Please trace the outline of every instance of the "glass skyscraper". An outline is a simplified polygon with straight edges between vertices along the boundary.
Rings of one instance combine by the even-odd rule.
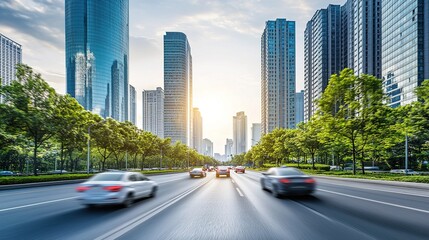
[[[180,32],[167,32],[164,36],[164,92],[165,96],[164,103],[164,134],[165,138],[170,137],[172,142],[172,143],[181,142],[191,147],[193,146],[192,140],[192,108],[192,62],[191,49],[187,38],[185,34]]]
[[[429,22],[429,2],[425,0],[406,0],[402,1],[388,0],[382,0],[382,47],[383,51],[382,58],[382,72],[385,91],[388,96],[388,104],[392,107],[396,107],[408,104],[418,99],[414,92],[415,88],[421,84],[423,80],[429,79],[429,28],[427,25]]]
[[[276,128],[295,128],[295,99],[296,79],[295,58],[296,54],[295,43],[295,22],[284,19],[277,19],[274,21],[267,21],[261,39],[261,129],[262,135],[266,134],[272,131]]]
[[[65,0],[66,55],[67,83],[67,93],[76,99],[84,108],[104,117],[111,117],[120,121],[125,121],[129,119],[128,100],[129,96],[128,91],[129,28],[129,0],[108,1],[86,0]]]
[[[130,108],[129,106],[130,112],[130,117],[129,121],[136,125],[137,121],[136,120],[137,115],[136,110],[137,112],[136,103],[137,99],[135,98],[137,97],[136,95],[137,93],[135,87],[131,85],[129,85],[130,101]]]
[[[0,73],[1,85],[5,86],[10,84],[16,78],[16,65],[22,63],[22,50],[21,45],[9,38],[0,33]],[[0,103],[4,102],[2,94],[0,95]]]

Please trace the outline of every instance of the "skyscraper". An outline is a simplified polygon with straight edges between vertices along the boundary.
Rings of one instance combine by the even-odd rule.
[[[128,70],[129,48],[129,0],[113,1],[73,0],[65,0],[65,26],[67,83],[67,93],[76,99],[84,108],[104,117],[111,117],[122,122],[128,120]]]
[[[392,107],[408,104],[418,99],[414,92],[415,88],[421,84],[423,80],[429,79],[429,28],[427,24],[429,23],[429,2],[422,0],[412,0],[402,1],[382,0],[382,48],[383,52],[382,57],[382,67],[383,85],[389,99],[388,104]]]
[[[329,5],[327,9],[322,9],[318,10],[307,24],[304,34],[304,52],[305,88],[304,97],[306,100],[304,117],[307,122],[310,118],[317,110],[316,100],[321,97],[328,84],[328,81],[331,75],[335,73],[339,73],[342,69],[341,60],[341,10],[339,5]]]
[[[206,138],[204,139],[203,140],[203,155],[211,157],[213,157],[213,142],[210,140]]]
[[[259,123],[252,123],[251,132],[252,130],[251,146],[253,146],[257,144],[260,141],[261,137],[261,124]]]
[[[247,150],[247,117],[244,112],[238,112],[235,117],[234,115],[233,118],[233,145],[232,154],[236,155],[238,154],[245,153]]]
[[[302,92],[297,92],[296,95],[296,107],[295,105],[296,112],[295,110],[296,118],[296,125],[304,121],[304,90],[300,91]]]
[[[203,154],[202,144],[203,138],[203,128],[202,117],[200,112],[198,108],[193,108],[193,148],[198,152],[201,154]]]
[[[296,53],[295,46],[295,22],[284,19],[277,19],[274,21],[267,21],[261,39],[261,128],[262,134],[266,134],[277,128],[295,128],[295,84],[296,79],[295,64],[295,57]]]
[[[3,86],[10,85],[11,82],[16,79],[16,65],[22,63],[22,49],[20,44],[7,37],[0,33],[0,71],[1,85]],[[3,97],[4,96],[0,95],[0,103],[3,103]]]
[[[137,111],[136,104],[136,91],[134,87],[135,86],[129,85],[130,89],[129,91],[130,95],[129,100],[130,98],[130,122],[132,122],[135,126],[136,124],[136,109]]]
[[[227,161],[230,160],[232,153],[233,144],[233,140],[228,138],[226,139],[225,150],[225,157]]]
[[[191,48],[185,34],[180,32],[167,32],[164,36],[164,89],[165,93],[164,108],[164,134],[166,138],[170,136],[172,143],[181,142],[189,146],[193,146],[192,139],[192,64]]]
[[[143,122],[142,126],[143,130],[148,131],[156,135],[161,138],[164,138],[164,93],[163,88],[159,87],[155,90],[144,90],[142,93],[142,114]]]

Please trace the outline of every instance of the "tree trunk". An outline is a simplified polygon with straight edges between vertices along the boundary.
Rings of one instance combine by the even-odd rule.
[[[33,157],[33,171],[35,176],[39,175],[38,174],[37,171],[38,167],[37,156],[37,148],[38,150],[37,142],[36,138],[34,138],[34,142]]]
[[[315,170],[315,161],[314,157],[315,153],[311,153],[312,161],[312,169]]]

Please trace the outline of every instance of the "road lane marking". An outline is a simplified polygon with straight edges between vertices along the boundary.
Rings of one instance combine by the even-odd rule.
[[[239,188],[236,188],[236,189],[238,193],[241,197],[244,197],[243,193],[241,192]]]
[[[390,206],[406,209],[429,214],[429,211],[421,209],[410,207],[405,206],[391,203],[384,202],[376,200],[360,197],[342,193],[335,192],[327,190],[321,189],[317,189],[320,191],[321,191],[338,195],[348,197],[366,201],[377,203]]]
[[[196,190],[200,188],[214,179],[212,178],[192,188],[185,191],[173,198],[150,211],[136,219],[131,220],[110,231],[95,239],[95,240],[116,239],[120,237],[133,229],[161,212],[172,205],[184,198]]]
[[[35,206],[51,203],[57,202],[64,201],[77,198],[78,197],[68,197],[70,198],[65,198],[53,200],[42,202],[31,204],[25,205],[14,207],[2,209],[0,209],[0,212],[3,212],[18,209],[30,207]]]
[[[236,182],[232,179],[231,178],[232,183],[234,183]]]

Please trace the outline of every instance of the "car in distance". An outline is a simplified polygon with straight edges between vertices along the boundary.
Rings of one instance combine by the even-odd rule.
[[[295,168],[289,167],[281,167],[279,168],[271,168],[266,172],[262,173],[263,176],[261,177],[260,181],[262,189],[271,191],[272,195],[275,197],[280,197],[284,195],[309,195],[315,191],[316,183],[314,179]]]
[[[225,175],[226,177],[230,177],[230,169],[226,166],[219,166],[218,168],[217,166],[216,172],[216,176],[217,178],[221,176],[221,175]]]
[[[240,173],[238,172],[245,173],[245,167],[243,166],[237,166],[235,169],[235,173]]]
[[[15,174],[11,171],[0,171],[0,176],[12,176]]]
[[[92,177],[85,182],[76,187],[76,191],[78,192],[78,199],[80,202],[88,207],[92,207],[96,205],[121,205],[124,207],[128,207],[137,199],[145,197],[154,197],[158,188],[158,185],[142,174],[135,172],[130,172],[117,171],[113,172],[106,172],[100,173]]]
[[[189,172],[190,176],[190,178],[193,178],[198,176],[199,177],[206,177],[206,172],[201,168],[195,168]]]

